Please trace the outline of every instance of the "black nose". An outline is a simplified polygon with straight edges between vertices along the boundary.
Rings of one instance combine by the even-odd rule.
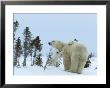
[[[55,52],[58,53],[60,52]]]
[[[49,45],[52,45],[50,44],[52,43],[48,42]]]

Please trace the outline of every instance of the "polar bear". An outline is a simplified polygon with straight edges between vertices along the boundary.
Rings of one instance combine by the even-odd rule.
[[[56,41],[52,41],[48,43],[50,45],[55,48],[59,50],[60,54],[61,52],[63,57],[64,70],[67,71],[74,73],[78,73],[81,74],[83,69],[85,65],[87,60],[88,54],[87,48],[82,44],[81,43],[72,41],[73,42],[66,43],[60,42],[62,41],[54,40]]]

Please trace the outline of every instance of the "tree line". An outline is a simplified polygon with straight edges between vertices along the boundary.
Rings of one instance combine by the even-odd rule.
[[[24,38],[22,42],[20,38],[21,37],[16,38],[16,32],[19,26],[19,22],[18,21],[14,21],[16,22],[13,22],[13,58],[14,56],[13,61],[13,65],[16,66],[20,66],[20,57],[23,56],[23,60],[22,65],[24,66],[28,65],[26,64],[27,62],[27,57],[30,56],[31,58],[31,66],[35,65],[42,66],[42,62],[43,64],[42,60],[42,56],[41,52],[43,43],[42,45],[41,43],[40,36],[36,36],[33,40],[32,38],[32,34],[29,27],[26,27],[24,30],[23,34],[23,38]]]

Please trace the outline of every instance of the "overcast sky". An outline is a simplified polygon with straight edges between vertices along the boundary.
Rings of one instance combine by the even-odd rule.
[[[49,47],[48,42],[54,40],[58,40],[66,42],[74,40],[74,38],[78,39],[81,42],[86,46],[87,46],[89,52],[93,52],[97,53],[97,15],[95,14],[14,14],[14,21],[16,21],[16,19],[19,23],[20,24],[18,29],[16,33],[19,37],[20,36],[23,41],[23,29],[24,31],[25,27],[29,27],[31,32],[33,35],[33,37],[40,36],[42,44],[43,44],[43,51],[42,49],[43,55],[47,55],[50,48],[50,45]]]

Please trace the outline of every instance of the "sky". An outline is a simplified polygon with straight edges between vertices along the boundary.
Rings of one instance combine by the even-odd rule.
[[[75,38],[87,47],[88,51],[89,52],[93,52],[97,53],[97,14],[94,13],[90,14],[86,13],[86,14],[79,13],[81,14],[71,13],[43,13],[23,14],[21,13],[17,14],[18,13],[14,14],[14,21],[18,20],[17,21],[19,22],[19,26],[17,31],[16,32],[17,38],[19,35],[22,41],[23,39],[23,32],[26,27],[29,27],[30,30],[33,35],[31,35],[35,38],[36,36],[40,36],[41,42],[43,44],[43,48],[42,51],[44,56],[47,55],[51,47],[48,44],[48,42],[55,40],[58,40],[69,43],[67,42],[74,40]]]

